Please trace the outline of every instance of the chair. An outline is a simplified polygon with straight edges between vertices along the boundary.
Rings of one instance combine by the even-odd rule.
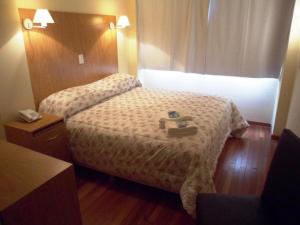
[[[282,134],[275,152],[263,191],[261,197],[243,196],[238,196],[219,194],[199,194],[197,198],[197,225],[300,225],[300,139],[289,130],[284,130]]]

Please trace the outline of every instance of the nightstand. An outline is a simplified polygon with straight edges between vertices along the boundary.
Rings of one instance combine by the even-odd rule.
[[[42,114],[42,119],[31,123],[28,123],[20,121],[13,121],[5,124],[5,128],[7,139],[9,142],[26,147],[44,154],[58,158],[67,161],[71,162],[71,156],[69,151],[67,147],[68,143],[68,135],[65,124],[62,117],[46,114]]]

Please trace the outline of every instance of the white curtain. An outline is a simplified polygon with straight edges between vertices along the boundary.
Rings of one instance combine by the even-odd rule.
[[[212,74],[258,77],[277,77],[279,76],[287,45],[294,3],[294,0],[211,0],[208,22],[209,26],[206,59],[206,73]]]
[[[172,70],[190,72],[204,72],[205,68],[205,57],[207,38],[206,34],[208,33],[207,23],[209,0],[137,0],[138,10],[138,32],[139,44],[139,59],[140,67],[143,68],[165,70]]]
[[[278,77],[279,75],[286,49],[293,8],[295,0],[137,0],[139,48],[139,67],[145,69],[171,70],[187,72],[237,76],[260,77]]]

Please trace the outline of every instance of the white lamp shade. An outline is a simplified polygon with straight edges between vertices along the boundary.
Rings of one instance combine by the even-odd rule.
[[[117,23],[117,26],[120,27],[124,28],[125,27],[130,26],[130,24],[129,20],[127,16],[120,16]]]
[[[40,23],[45,25],[46,24],[50,23],[54,23],[54,21],[51,15],[47,9],[37,9],[34,16],[33,21],[35,23]]]

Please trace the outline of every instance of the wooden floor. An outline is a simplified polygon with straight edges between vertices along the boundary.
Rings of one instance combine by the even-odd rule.
[[[175,194],[138,184],[85,169],[77,168],[78,188],[78,192],[83,220],[83,225],[192,225],[196,223],[193,220],[182,208],[179,196]],[[229,139],[226,144],[222,153],[215,176],[215,183],[218,192],[227,193],[257,195],[261,193],[268,168],[276,145],[276,141],[270,139],[270,127],[258,125],[252,125],[247,131],[242,139]]]

